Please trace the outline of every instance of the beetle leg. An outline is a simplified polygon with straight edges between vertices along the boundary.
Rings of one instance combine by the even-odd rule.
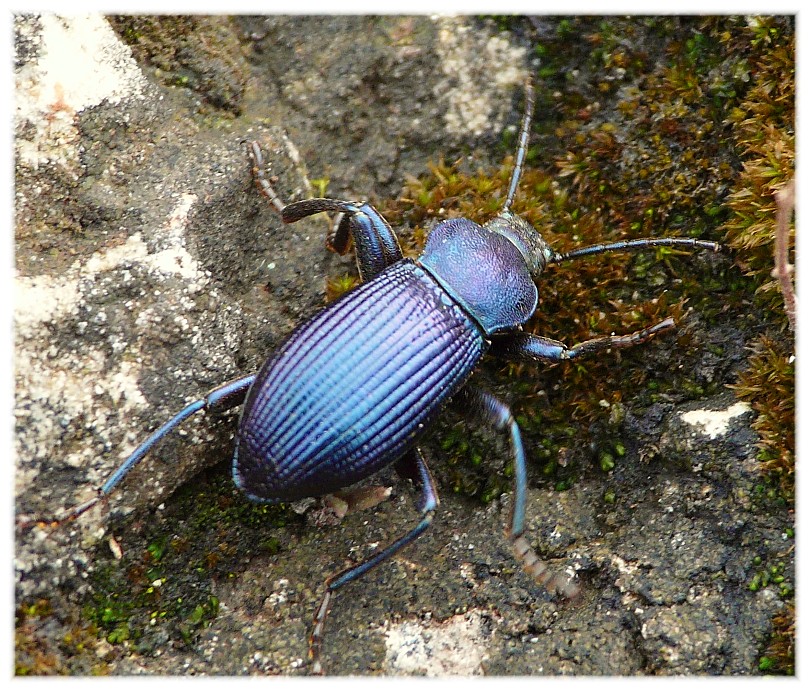
[[[348,250],[350,233],[355,245],[358,269],[363,282],[368,281],[388,266],[402,258],[402,254],[396,237],[385,219],[370,205],[362,204],[356,212],[349,211],[340,213],[335,220],[335,231],[327,240],[327,248],[344,255]]]
[[[578,594],[579,588],[565,576],[550,570],[547,566],[537,555],[524,535],[524,525],[527,483],[525,454],[518,425],[507,405],[488,392],[467,385],[455,400],[456,405],[498,431],[509,432],[512,447],[515,484],[511,524],[507,528],[506,533],[512,544],[514,556],[524,570],[535,580],[549,590],[571,598]]]
[[[238,406],[243,402],[249,388],[255,379],[255,375],[250,375],[229,382],[211,391],[204,397],[190,403],[141,443],[110,476],[103,485],[96,490],[96,496],[63,512],[62,516],[54,521],[57,524],[76,518],[107,497],[124,478],[165,435],[177,427],[189,417],[200,410],[215,413],[219,413]]]
[[[309,642],[309,656],[312,662],[312,674],[323,674],[319,659],[323,638],[324,627],[333,594],[337,589],[364,574],[418,538],[430,525],[439,502],[433,479],[419,449],[415,448],[397,462],[396,468],[400,475],[413,479],[420,487],[421,493],[418,509],[422,516],[420,522],[410,531],[375,553],[365,561],[334,574],[325,583],[325,593],[314,618],[312,633]]]
[[[291,203],[282,210],[282,218],[285,223],[292,223],[311,215],[322,212],[337,212],[334,229],[327,240],[328,248],[342,255],[348,251],[350,234],[355,245],[358,267],[363,282],[367,281],[384,269],[402,258],[402,252],[396,237],[388,223],[376,209],[366,202],[351,202],[332,199],[315,198]]]
[[[249,155],[252,163],[252,173],[256,186],[262,195],[266,197],[273,205],[276,210],[281,214],[285,206],[271,184],[267,177],[265,170],[265,160],[258,142],[254,141],[247,142]]]
[[[402,258],[402,252],[396,237],[385,219],[370,205],[364,204],[359,207],[366,210],[340,212],[334,218],[331,232],[326,241],[327,248],[340,255],[346,254],[350,247],[350,240],[353,240],[357,249],[359,269],[364,281],[368,280],[385,268]]]
[[[358,266],[362,282],[366,282],[388,266],[403,258],[402,252],[396,237],[388,223],[376,209],[366,202],[354,202],[317,198],[300,201],[285,205],[271,185],[265,173],[265,162],[259,143],[250,140],[247,145],[252,164],[252,172],[256,186],[280,214],[285,223],[293,223],[305,217],[322,212],[335,213],[331,230],[326,242],[328,249],[342,255],[349,251],[350,237],[354,241]]]
[[[554,362],[574,359],[584,355],[616,348],[631,347],[648,341],[658,333],[674,327],[673,318],[668,318],[650,327],[625,335],[613,335],[594,338],[569,347],[557,340],[522,332],[508,334],[494,339],[489,353],[503,359]]]

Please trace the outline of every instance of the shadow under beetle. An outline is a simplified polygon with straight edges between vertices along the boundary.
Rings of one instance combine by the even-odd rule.
[[[97,491],[97,496],[66,511],[62,520],[74,519],[106,497],[161,438],[197,411],[221,412],[243,404],[235,441],[233,481],[253,501],[273,503],[329,494],[363,480],[389,464],[420,488],[418,524],[364,561],[330,576],[315,616],[308,649],[314,674],[322,672],[319,658],[325,622],[334,592],[410,544],[429,527],[439,502],[431,474],[416,443],[451,399],[467,413],[510,437],[515,485],[511,520],[506,530],[517,562],[539,583],[570,598],[578,591],[574,584],[547,569],[523,535],[526,494],[526,462],[519,428],[508,407],[490,393],[465,384],[486,352],[504,359],[557,362],[604,350],[634,346],[675,325],[672,317],[629,335],[597,337],[569,347],[559,341],[520,331],[538,306],[537,281],[548,265],[592,254],[661,246],[681,246],[719,251],[719,244],[685,238],[654,238],[595,245],[562,254],[554,251],[527,222],[510,212],[526,154],[534,103],[533,87],[527,83],[525,109],[508,194],[499,215],[482,226],[462,217],[441,222],[430,233],[423,254],[416,260],[405,259],[390,225],[369,203],[313,198],[283,205],[266,177],[262,152],[255,141],[248,144],[256,186],[272,202],[286,224],[320,212],[337,214],[327,245],[333,251],[344,255],[353,240],[362,283],[295,329],[258,372],[224,384],[184,408],[146,439]]]

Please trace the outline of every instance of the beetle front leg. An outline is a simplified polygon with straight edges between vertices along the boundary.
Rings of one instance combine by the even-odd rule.
[[[315,616],[309,643],[309,656],[312,663],[312,674],[323,674],[319,658],[323,640],[324,627],[334,592],[340,587],[361,576],[418,538],[430,526],[435,511],[439,503],[433,479],[421,453],[417,447],[397,462],[396,468],[399,474],[412,480],[421,487],[421,495],[418,507],[422,517],[419,523],[410,531],[374,554],[365,561],[336,573],[325,582],[326,590]]]
[[[285,206],[281,199],[272,186],[265,171],[266,166],[263,154],[258,142],[254,141],[247,142],[249,155],[252,163],[252,175],[256,186],[260,193],[267,198],[279,214],[281,214]]]
[[[388,223],[374,207],[365,202],[354,202],[331,199],[316,198],[292,203],[283,208],[282,218],[285,223],[292,223],[311,215],[323,212],[335,212],[339,214],[334,231],[330,236],[327,243],[328,248],[340,254],[348,252],[350,235],[355,245],[358,268],[363,282],[368,281],[384,269],[402,258],[402,252],[396,237]]]
[[[270,183],[265,172],[265,162],[259,143],[252,141],[247,143],[255,183],[260,192],[271,202],[285,223],[292,223],[308,216],[323,212],[336,214],[331,231],[326,242],[328,249],[342,255],[349,251],[350,238],[354,241],[359,271],[362,281],[366,282],[390,265],[403,258],[402,252],[396,237],[388,223],[374,207],[365,202],[355,202],[318,198],[299,201],[285,205]]]
[[[514,556],[526,573],[543,586],[568,598],[574,598],[579,592],[578,586],[565,576],[550,570],[546,564],[539,558],[524,535],[524,525],[527,485],[526,460],[519,428],[508,406],[488,392],[467,385],[454,400],[454,405],[468,414],[472,413],[478,419],[499,431],[509,433],[512,447],[515,485],[513,501],[512,519],[506,533],[512,544]]]
[[[675,326],[673,319],[670,317],[650,327],[625,335],[613,335],[593,338],[570,347],[557,340],[522,332],[504,335],[493,340],[489,353],[504,360],[522,360],[552,362],[575,359],[585,355],[614,348],[625,348],[638,345],[649,340],[659,333]]]

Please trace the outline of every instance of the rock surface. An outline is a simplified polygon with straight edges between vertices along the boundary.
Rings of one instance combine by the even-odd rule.
[[[253,186],[243,140],[260,139],[284,198],[309,197],[311,180],[329,179],[329,196],[386,198],[398,195],[406,175],[420,175],[428,161],[470,149],[482,165],[499,160],[496,144],[506,126],[517,122],[529,51],[489,22],[455,18],[192,18],[168,28],[106,18],[25,15],[16,17],[16,211],[15,376],[16,512],[19,520],[44,517],[87,498],[138,442],[186,403],[226,380],[256,370],[276,343],[325,301],[325,277],[352,271],[352,261],[324,250],[325,221],[316,217],[285,228]],[[510,497],[483,506],[454,495],[443,483],[442,451],[429,442],[429,455],[443,500],[433,527],[417,544],[338,594],[329,621],[323,661],[331,674],[753,674],[782,602],[774,585],[752,592],[753,560],[793,567],[785,509],[755,502],[751,492],[759,477],[751,412],[727,393],[697,403],[657,404],[621,425],[634,450],[611,473],[611,486],[622,488],[620,500],[606,502],[606,474],[588,471],[572,489],[558,493],[533,476],[527,510],[529,538],[556,567],[578,575],[581,600],[559,603],[537,588],[517,569],[503,535]],[[257,513],[228,486],[229,443],[236,417],[191,420],[136,469],[108,503],[53,533],[38,527],[17,533],[15,566],[18,613],[18,668],[47,673],[174,674],[305,673],[308,636],[323,581],[331,572],[413,526],[412,491],[397,481],[391,500],[321,529],[289,509]],[[136,58],[123,40],[140,34]]]

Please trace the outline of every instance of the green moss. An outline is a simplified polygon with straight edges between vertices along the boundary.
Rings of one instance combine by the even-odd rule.
[[[185,620],[179,626],[179,632],[184,642],[189,645],[193,642],[195,632],[204,627],[216,617],[219,610],[219,601],[217,597],[210,595],[204,602],[197,604]]]
[[[244,498],[234,485],[224,464],[204,472],[169,498],[159,516],[132,523],[120,530],[112,527],[122,544],[123,556],[121,560],[111,558],[107,549],[100,548],[95,556],[92,577],[93,593],[84,608],[85,620],[96,626],[100,635],[113,645],[125,644],[147,654],[166,634],[178,645],[191,645],[198,633],[218,615],[219,603],[212,591],[212,582],[230,578],[243,560],[262,554],[282,552],[285,543],[274,533],[301,519],[286,506],[253,503]]]
[[[330,180],[327,176],[323,178],[314,178],[310,179],[310,183],[313,194],[314,197],[321,198],[327,197],[327,191]]]
[[[615,465],[615,459],[611,454],[607,452],[600,453],[599,461],[600,467],[602,471],[607,473],[614,469]]]
[[[447,465],[447,483],[454,493],[477,498],[486,504],[512,489],[511,470],[506,468],[502,474],[492,473],[492,463],[484,463],[485,459],[499,458],[504,457],[495,450],[492,440],[484,438],[479,431],[473,431],[462,423],[453,424],[440,423],[440,446],[444,461]]]
[[[333,301],[360,283],[356,275],[343,274],[338,276],[327,278],[326,295],[328,301]]]
[[[793,588],[787,578],[785,571],[785,564],[782,560],[775,563],[763,564],[759,557],[752,561],[754,569],[748,584],[749,591],[755,592],[769,586],[777,586],[777,591],[782,598],[789,599],[793,597]]]

